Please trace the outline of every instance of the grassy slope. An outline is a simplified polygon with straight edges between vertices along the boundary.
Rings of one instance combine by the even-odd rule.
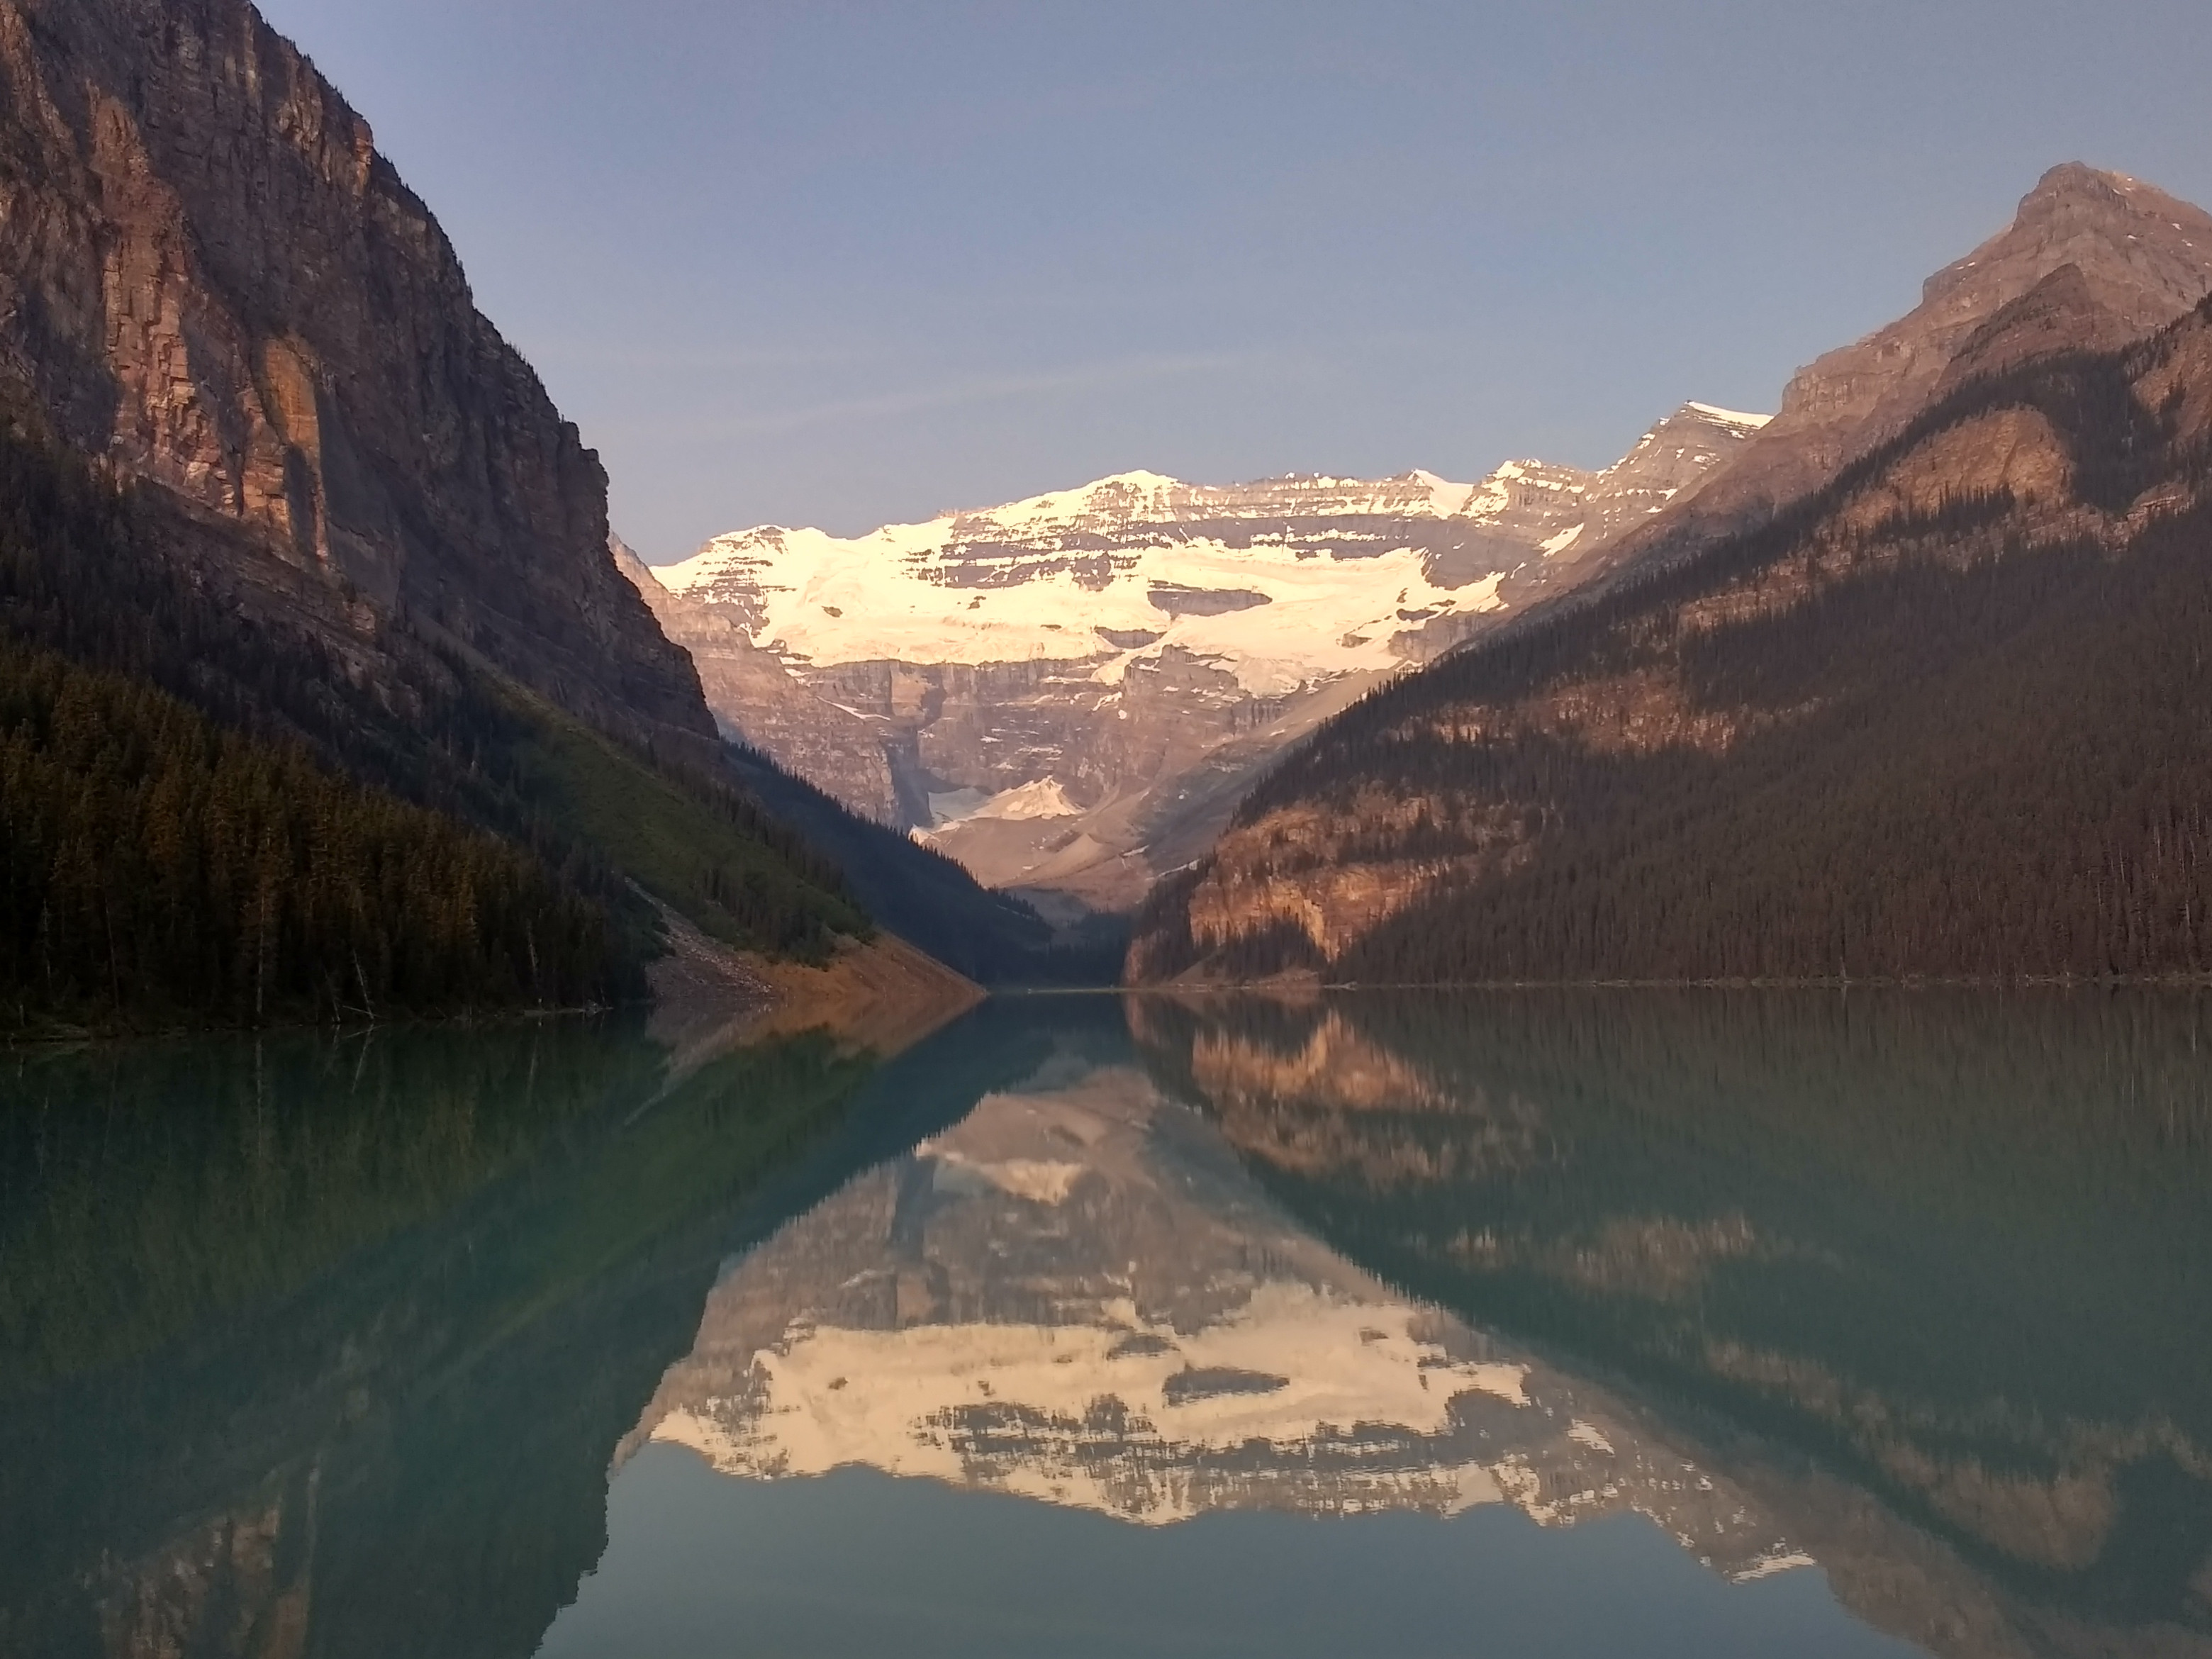
[[[724,944],[815,963],[826,959],[831,933],[866,939],[875,931],[870,916],[845,890],[842,874],[775,823],[748,823],[732,815],[749,805],[739,797],[673,779],[565,714],[510,685],[502,689],[527,727],[514,750],[520,793],[564,830],[588,844],[645,890]]]

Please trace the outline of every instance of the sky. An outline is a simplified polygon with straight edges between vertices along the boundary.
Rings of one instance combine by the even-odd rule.
[[[714,533],[771,521],[850,534],[1143,468],[1211,483],[1300,471],[1378,477],[1418,466],[1465,481],[1516,456],[1601,466],[1684,399],[1770,411],[1794,368],[1911,308],[1922,278],[1999,228],[2045,167],[2081,159],[2212,205],[2212,6],[2203,0],[1592,0],[1592,3],[772,3],[699,0],[259,0],[346,94],[457,245],[480,307],[527,357],[610,470],[614,527],[655,563],[683,557]]]

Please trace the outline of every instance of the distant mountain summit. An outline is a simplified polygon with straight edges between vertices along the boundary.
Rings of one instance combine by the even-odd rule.
[[[1532,460],[1508,461],[1473,483],[1415,469],[1379,481],[1303,473],[1213,487],[1138,471],[1013,502],[841,538],[814,529],[761,526],[716,538],[690,560],[649,573],[626,564],[672,637],[690,649],[721,725],[862,811],[930,836],[993,883],[1063,890],[1108,906],[1137,898],[1156,870],[1200,851],[1251,775],[1318,720],[1389,674],[1420,663],[1580,581],[1594,553],[1696,487],[1765,424],[1765,418],[1690,403],[1654,427],[1620,463],[1597,472]]]

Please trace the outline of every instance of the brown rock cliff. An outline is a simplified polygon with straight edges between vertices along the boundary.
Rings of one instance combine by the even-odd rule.
[[[176,538],[228,588],[313,626],[373,674],[388,623],[472,652],[605,729],[635,738],[713,736],[696,675],[607,559],[605,473],[526,364],[476,309],[458,258],[437,223],[374,148],[369,128],[301,53],[240,0],[0,0],[0,361],[71,444],[161,490],[206,533]]]

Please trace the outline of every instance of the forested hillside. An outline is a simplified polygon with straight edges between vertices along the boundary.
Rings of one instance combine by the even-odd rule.
[[[1308,973],[1369,982],[1520,980],[2103,976],[2212,972],[2212,308],[2120,351],[2045,356],[1969,379],[1832,483],[1764,526],[1398,683],[1348,711],[1255,792],[1213,855],[1163,888],[1141,923],[1129,965],[1139,980]]]
[[[441,815],[331,775],[299,747],[230,734],[158,689],[9,644],[0,646],[0,986],[22,1026],[32,1006],[63,1016],[263,1021],[275,1017],[374,1019],[380,1013],[611,1001],[635,988],[624,976],[606,910],[526,853]]]
[[[359,684],[315,636],[260,621],[149,544],[175,544],[159,494],[110,483],[21,415],[0,436],[0,994],[9,1027],[375,1017],[606,1001],[642,994],[641,964],[657,948],[657,921],[632,883],[730,945],[818,959],[837,933],[865,937],[872,928],[837,871],[732,784],[682,762],[634,753],[456,653],[434,652],[388,623],[380,646],[400,675]]]

